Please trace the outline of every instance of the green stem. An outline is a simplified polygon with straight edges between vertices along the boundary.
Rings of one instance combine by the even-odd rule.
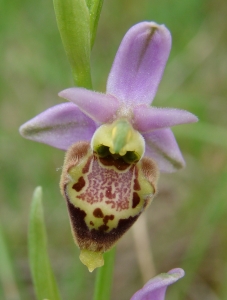
[[[90,89],[92,88],[91,78],[90,63],[91,46],[90,21],[89,10],[84,0],[53,0],[57,23],[63,44],[72,69],[74,81],[76,86],[84,87]]]
[[[110,299],[112,283],[113,274],[115,257],[116,247],[115,247],[108,252],[104,254],[104,258],[105,262],[104,266],[98,269],[97,272],[95,285],[94,300],[106,300]]]

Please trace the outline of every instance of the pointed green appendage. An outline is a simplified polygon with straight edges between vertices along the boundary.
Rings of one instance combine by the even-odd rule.
[[[91,49],[94,43],[97,30],[98,23],[102,7],[103,3],[103,0],[86,0],[87,6],[89,10],[90,18],[90,25],[91,43]]]
[[[82,263],[88,267],[89,272],[93,272],[94,270],[95,269],[103,266],[104,264],[103,253],[99,252],[96,252],[85,249],[82,249],[79,257]]]
[[[60,300],[60,296],[58,290],[56,282],[50,263],[47,251],[47,239],[45,226],[44,222],[44,218],[42,202],[42,187],[37,187],[34,192],[32,202],[30,215],[29,230],[28,236],[29,248],[29,254],[30,266],[36,295],[38,300],[48,299],[55,300]]]
[[[74,81],[77,86],[83,87],[91,89],[92,85],[91,81],[90,62],[91,47],[90,22],[90,13],[87,5],[85,0],[53,0],[54,6],[58,27],[64,47],[72,69]]]

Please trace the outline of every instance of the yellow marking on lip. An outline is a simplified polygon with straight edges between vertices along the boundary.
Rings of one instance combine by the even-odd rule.
[[[70,200],[73,205],[86,212],[85,222],[90,231],[91,229],[99,230],[99,226],[105,225],[104,220],[105,216],[110,215],[114,215],[114,219],[109,219],[107,225],[109,228],[104,232],[108,233],[113,229],[118,227],[119,219],[126,219],[129,217],[133,217],[140,213],[144,206],[146,199],[152,198],[154,191],[153,187],[144,177],[141,171],[141,166],[140,161],[133,169],[129,187],[129,193],[127,197],[128,207],[119,208],[117,203],[121,200],[119,194],[117,193],[115,198],[109,198],[105,194],[106,190],[99,190],[99,179],[100,173],[107,171],[109,172],[113,172],[112,168],[100,165],[98,161],[92,159],[90,170],[89,172],[83,175],[85,182],[83,190],[77,192],[73,187],[80,177],[84,166],[89,156],[89,154],[79,166],[73,167],[68,171],[71,179],[67,186],[67,192]],[[91,188],[96,188],[95,192],[94,203],[89,203],[87,199],[82,200],[81,194],[86,194],[89,190]],[[140,188],[140,190],[135,191],[140,199],[135,207],[133,204],[134,181],[137,178]],[[123,177],[124,172],[114,169],[114,173],[118,175],[118,179],[126,180],[126,177]],[[97,185],[92,185],[89,189],[89,183],[88,176],[90,176],[93,174],[92,178],[97,181]],[[103,217],[97,218],[93,212],[98,210],[102,211]],[[112,193],[116,192],[113,182],[110,182],[112,191]],[[98,168],[95,173],[93,164],[97,164]],[[99,196],[101,192],[104,194],[102,200]],[[136,176],[136,170],[138,167],[138,175]],[[118,190],[119,186],[117,186]]]

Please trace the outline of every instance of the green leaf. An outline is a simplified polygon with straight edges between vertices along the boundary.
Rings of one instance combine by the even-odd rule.
[[[89,10],[90,18],[90,24],[91,42],[91,47],[93,46],[95,39],[98,23],[102,7],[103,3],[103,0],[86,0],[87,5]]]
[[[33,281],[35,288],[36,295],[38,300],[48,299],[51,300],[60,300],[58,289],[50,263],[47,251],[47,241],[42,203],[42,187],[37,187],[34,192],[32,201],[30,217],[29,232],[29,254],[30,266],[32,274]]]
[[[92,86],[91,82],[90,63],[91,46],[90,39],[90,17],[88,8],[85,0],[53,0],[56,17],[59,30],[63,44],[73,72],[74,81],[77,86],[85,87],[90,89]]]

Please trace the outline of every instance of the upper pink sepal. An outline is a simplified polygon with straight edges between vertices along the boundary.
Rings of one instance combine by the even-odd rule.
[[[113,95],[125,103],[130,105],[147,104],[151,103],[155,95],[165,67],[171,47],[171,36],[169,30],[163,25],[159,25],[153,22],[141,22],[130,28],[124,37],[117,52],[108,78],[107,87],[107,93]]]

